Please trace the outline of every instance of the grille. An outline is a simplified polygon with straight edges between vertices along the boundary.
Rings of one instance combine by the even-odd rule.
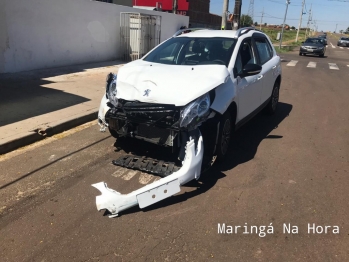
[[[123,112],[128,120],[135,123],[139,123],[156,124],[157,126],[169,128],[173,125],[178,122],[179,116],[180,108],[173,105],[163,104],[145,103],[137,102],[121,101],[122,107]]]

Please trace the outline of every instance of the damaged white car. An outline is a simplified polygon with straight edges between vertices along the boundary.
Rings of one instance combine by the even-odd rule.
[[[180,160],[180,164],[137,156],[127,155],[112,162],[116,165],[148,172],[162,176],[163,178],[128,194],[121,194],[111,189],[103,182],[92,185],[103,193],[96,198],[97,210],[107,209],[114,217],[121,211],[136,205],[143,208],[178,193],[181,185],[200,177],[201,171],[212,163],[214,159],[223,159],[227,152],[233,132],[264,108],[271,114],[275,112],[278,103],[281,80],[281,61],[267,36],[254,28],[243,28],[236,31],[206,30],[191,29],[191,33],[181,34],[183,30],[178,32],[171,38],[157,46],[141,59],[127,64],[120,69],[117,75],[110,73],[107,78],[106,92],[101,101],[98,120],[102,127],[107,127],[114,138],[126,137],[143,140],[163,146],[172,148],[172,152]]]

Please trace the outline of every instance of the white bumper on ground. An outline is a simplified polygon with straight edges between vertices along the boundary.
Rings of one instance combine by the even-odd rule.
[[[180,192],[180,186],[194,179],[199,179],[200,175],[204,149],[203,146],[203,141],[201,133],[196,146],[194,139],[191,138],[187,143],[185,157],[182,167],[176,172],[166,177],[154,182],[128,194],[122,194],[107,187],[106,183],[102,182],[91,185],[98,189],[102,194],[96,197],[97,210],[107,209],[111,213],[111,217],[117,216],[119,212],[137,205],[138,204],[140,208],[143,208],[153,204]]]

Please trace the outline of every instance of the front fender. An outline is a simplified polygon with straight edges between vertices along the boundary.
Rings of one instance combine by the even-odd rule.
[[[222,84],[215,89],[215,98],[210,108],[221,114],[224,114],[225,112],[233,101],[236,101],[237,91],[235,81],[234,83],[230,76],[225,83]]]

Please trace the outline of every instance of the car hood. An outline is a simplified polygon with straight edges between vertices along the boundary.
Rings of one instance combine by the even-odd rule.
[[[124,66],[119,69],[117,77],[117,98],[132,101],[137,101],[150,103],[167,104],[173,104],[177,106],[181,106],[185,105],[228,80],[229,73],[227,69],[224,65],[198,65],[194,66],[180,65],[170,65],[147,62],[142,60],[137,60]]]

